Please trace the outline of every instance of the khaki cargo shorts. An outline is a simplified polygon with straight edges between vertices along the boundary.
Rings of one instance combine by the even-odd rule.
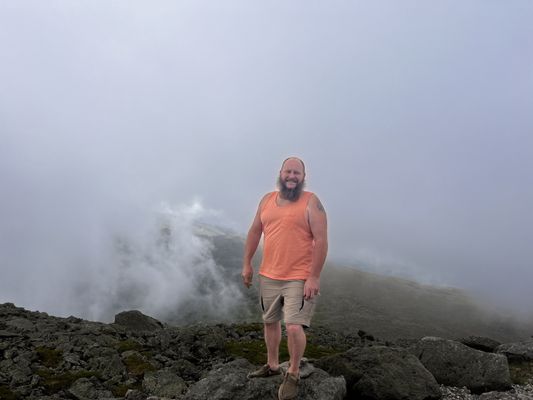
[[[303,296],[304,280],[295,280],[289,281],[275,280],[259,275],[260,287],[260,303],[263,314],[262,315],[264,323],[272,323],[282,320],[282,315],[285,324],[294,324],[309,327],[316,305],[316,296],[309,300],[305,300]]]

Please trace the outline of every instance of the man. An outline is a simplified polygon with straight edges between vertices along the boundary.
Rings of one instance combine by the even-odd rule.
[[[309,327],[320,285],[320,274],[326,258],[328,248],[327,235],[327,220],[324,208],[316,195],[303,189],[305,182],[305,167],[303,161],[295,157],[290,157],[283,162],[278,179],[278,191],[266,194],[260,202],[245,243],[242,277],[245,286],[250,288],[253,275],[252,258],[256,251],[262,235],[264,235],[263,257],[259,271],[260,289],[260,301],[263,312],[264,336],[267,349],[267,364],[258,370],[249,374],[250,378],[271,376],[280,374],[279,363],[279,347],[281,339],[281,319],[283,314],[288,338],[289,366],[278,392],[278,399],[283,400],[296,398],[298,391],[300,362],[306,346],[306,337],[303,327]]]

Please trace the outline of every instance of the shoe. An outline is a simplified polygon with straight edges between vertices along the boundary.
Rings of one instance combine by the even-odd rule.
[[[273,376],[281,374],[281,370],[279,368],[276,370],[272,370],[268,364],[266,364],[262,366],[262,367],[255,371],[251,372],[246,376],[249,378],[260,378]]]
[[[279,388],[278,395],[278,400],[288,400],[296,398],[298,394],[298,387],[300,378],[288,372],[287,372],[284,377],[283,381]]]

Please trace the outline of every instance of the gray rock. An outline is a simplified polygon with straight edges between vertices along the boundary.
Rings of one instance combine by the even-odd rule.
[[[416,357],[404,349],[381,346],[353,348],[339,355],[327,357],[318,361],[317,365],[333,375],[342,375],[347,380],[348,398],[381,399],[393,400],[398,399],[423,400],[436,399],[441,398],[441,391],[434,377],[424,367]]]
[[[477,350],[488,352],[494,352],[495,350],[501,343],[495,340],[486,337],[474,336],[470,336],[456,340],[467,346]]]
[[[533,339],[528,339],[530,340],[519,342],[503,344],[497,347],[496,350],[497,353],[505,355],[509,360],[516,361],[533,361]]]
[[[309,363],[308,359],[304,357],[304,358],[301,359],[300,366],[300,378],[304,379],[308,377],[313,373],[314,373],[316,369],[313,364]],[[289,361],[287,361],[282,363],[278,366],[280,367],[282,372],[285,373],[288,369],[290,365]]]
[[[108,391],[98,389],[95,385],[90,379],[84,378],[80,378],[74,382],[68,391],[75,399],[82,400],[94,400],[113,397],[112,393]]]
[[[142,385],[143,389],[147,394],[162,397],[173,399],[179,398],[186,390],[187,386],[183,379],[170,371],[164,369],[157,371],[150,371],[145,373]]]
[[[0,330],[0,338],[12,338],[21,337],[23,336],[17,333],[5,330]]]
[[[183,398],[185,400],[227,400],[231,399],[252,400],[275,399],[282,380],[280,375],[268,378],[247,379],[247,374],[256,367],[241,358],[232,362],[215,367],[206,377],[193,385]],[[341,377],[330,377],[324,370],[317,369],[306,379],[301,379],[298,400],[342,400],[346,393],[345,380]]]
[[[115,315],[114,323],[121,326],[125,327],[130,330],[135,331],[146,331],[150,332],[162,330],[164,326],[161,322],[151,317],[144,314],[137,310],[130,311],[125,311]]]
[[[7,321],[6,324],[7,325],[11,327],[15,328],[21,331],[30,331],[34,330],[35,326],[30,320],[23,318],[14,318],[14,319]]]
[[[129,389],[126,393],[125,398],[125,400],[146,400],[147,396],[142,392],[138,390]]]
[[[474,393],[481,393],[496,390],[507,390],[511,388],[511,382],[507,359],[501,354],[488,353],[473,349],[459,342],[435,337],[424,337],[412,349],[413,353],[419,358],[422,363],[433,375],[440,384],[459,387],[465,386]]]
[[[513,392],[504,392],[492,391],[484,393],[479,396],[478,400],[531,400],[533,397],[527,394],[521,394]]]

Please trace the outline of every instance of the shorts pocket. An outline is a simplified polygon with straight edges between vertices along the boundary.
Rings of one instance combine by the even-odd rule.
[[[304,298],[302,298],[301,306],[300,307],[299,312],[305,311],[311,308],[313,308],[316,302],[316,298],[314,297],[311,299],[307,300]]]

